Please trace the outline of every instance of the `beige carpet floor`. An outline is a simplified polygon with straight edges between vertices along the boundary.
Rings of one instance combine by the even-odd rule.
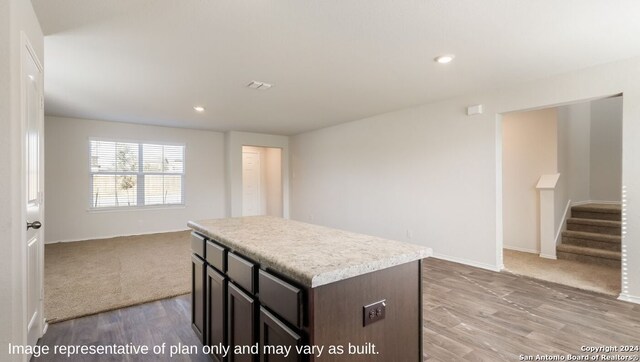
[[[45,269],[44,273],[45,305],[45,316],[48,322],[53,323],[96,313],[189,293],[191,273],[189,231],[121,237],[107,239],[51,244],[45,245]]]
[[[577,288],[616,296],[619,295],[621,288],[621,273],[620,268],[583,263],[569,260],[556,260],[541,258],[536,254],[508,250],[504,250],[504,263],[506,271],[519,275],[531,277],[537,279],[548,281],[570,286]]]

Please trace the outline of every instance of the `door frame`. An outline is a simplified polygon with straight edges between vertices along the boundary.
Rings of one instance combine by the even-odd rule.
[[[39,188],[40,192],[38,196],[40,204],[41,221],[44,226],[38,230],[39,236],[38,250],[39,254],[39,283],[40,299],[38,305],[39,314],[40,318],[36,321],[35,327],[38,332],[38,338],[43,336],[48,326],[44,314],[44,232],[45,226],[44,213],[45,209],[44,200],[44,111],[43,102],[44,69],[43,64],[37,55],[26,33],[21,32],[20,41],[20,119],[21,181],[20,193],[21,207],[21,219],[22,225],[19,252],[20,256],[19,271],[21,285],[22,324],[21,339],[28,343],[28,329],[29,319],[27,307],[28,300],[27,280],[28,276],[27,265],[27,248],[26,239],[27,235],[26,228],[27,209],[26,204],[27,194],[26,185],[27,179],[26,175],[27,169],[25,142],[28,127],[27,122],[26,98],[27,86],[25,79],[25,66],[28,56],[31,57],[41,74],[39,81],[41,109],[40,115],[39,176]]]

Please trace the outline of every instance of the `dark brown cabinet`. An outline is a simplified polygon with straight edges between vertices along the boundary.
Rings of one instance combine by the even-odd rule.
[[[232,283],[228,284],[228,320],[228,344],[233,352],[235,346],[253,346],[257,341],[256,314],[257,302],[250,296],[245,293],[238,287]],[[237,354],[230,353],[229,361],[246,362],[257,360],[257,356],[250,354]]]
[[[225,273],[227,269],[227,253],[226,249],[222,246],[217,244],[210,240],[206,240],[206,262],[219,271]]]
[[[227,345],[226,331],[227,325],[227,278],[212,267],[208,265],[207,270],[207,281],[206,285],[207,297],[207,302],[206,315],[207,323],[206,344],[210,346]],[[212,354],[213,360],[221,362],[225,359],[222,354]]]
[[[258,265],[235,253],[228,253],[227,268],[228,268],[227,273],[228,277],[238,285],[251,294],[255,294],[257,291],[256,273],[258,268]]]
[[[205,287],[205,276],[206,270],[205,265],[205,261],[195,254],[192,254],[191,258],[192,264],[192,308],[191,319],[192,327],[200,340],[204,343],[205,331],[205,306],[206,302]]]
[[[297,353],[296,347],[302,346],[303,339],[297,332],[290,328],[263,307],[260,307],[260,317],[259,321],[260,331],[260,346],[262,346],[260,353],[260,362],[303,362],[303,356]],[[282,347],[290,348],[290,352],[286,356],[276,349]],[[273,353],[268,353],[271,346]]]
[[[341,232],[305,228],[301,230],[312,239],[303,241],[295,231],[298,225],[274,218],[241,222],[235,219],[207,222],[205,227],[192,223],[194,230],[201,230],[209,236],[205,237],[195,231],[192,241],[193,307],[193,329],[215,353],[221,344],[229,353],[225,356],[212,356],[213,360],[219,362],[268,362],[295,361],[302,362],[341,361],[356,362],[423,361],[422,336],[422,260],[414,260],[350,276],[353,271],[348,265],[335,265],[335,271],[323,272],[302,266],[299,261],[288,261],[280,255],[277,247],[268,243],[256,242],[259,230],[253,225],[272,225],[275,233],[281,226],[286,230],[292,230],[291,237],[306,259],[313,256],[316,251],[313,239],[338,236]],[[298,355],[296,347],[301,347],[303,352],[308,352],[312,346],[322,346],[326,348],[320,358],[315,352]],[[331,345],[343,345],[343,354],[332,354],[327,351]],[[369,242],[350,242],[355,249],[369,250]],[[403,252],[380,257],[379,261],[394,260],[388,258],[409,256]],[[353,354],[347,344],[356,348]],[[288,231],[282,233],[283,237],[290,235]],[[249,237],[245,244],[242,235]]]
[[[303,294],[302,290],[266,271],[260,269],[259,276],[260,293],[259,297],[261,305],[265,305],[283,319],[298,328],[303,327]]]
[[[302,356],[298,356],[295,347],[302,344],[306,319],[304,303],[304,290],[268,271],[261,270],[259,264],[234,251],[231,251],[216,241],[208,239],[197,233],[193,233],[191,242],[192,254],[192,328],[206,346],[227,346],[231,349],[227,356],[212,353],[211,357],[215,362],[303,361]],[[286,358],[280,351],[272,353],[265,353],[264,345],[292,347]],[[240,354],[233,353],[235,347],[249,348],[257,345],[259,349]],[[211,352],[219,352],[221,348],[211,348]]]

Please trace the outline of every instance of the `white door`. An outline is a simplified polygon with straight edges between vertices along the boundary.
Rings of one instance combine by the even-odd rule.
[[[243,216],[252,216],[262,214],[261,209],[261,162],[259,153],[245,151],[243,154]]]
[[[25,159],[24,164],[26,187],[26,218],[27,228],[25,244],[26,254],[25,268],[26,284],[26,305],[27,341],[30,345],[35,345],[43,330],[43,310],[42,306],[43,290],[43,231],[40,226],[43,221],[43,148],[43,107],[42,68],[26,40],[23,47],[22,62],[22,115],[25,126]]]

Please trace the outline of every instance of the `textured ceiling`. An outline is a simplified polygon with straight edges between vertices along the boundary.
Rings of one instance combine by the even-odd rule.
[[[215,130],[236,130],[283,134],[293,134],[477,90],[503,86],[640,55],[640,0],[407,0],[403,1],[359,0],[231,0],[31,0],[45,33],[45,86],[47,114],[74,117]],[[253,80],[274,84],[269,91],[255,91],[244,86]],[[433,62],[434,56],[453,52],[457,58],[447,66]],[[207,107],[202,115],[191,108],[197,104]]]

